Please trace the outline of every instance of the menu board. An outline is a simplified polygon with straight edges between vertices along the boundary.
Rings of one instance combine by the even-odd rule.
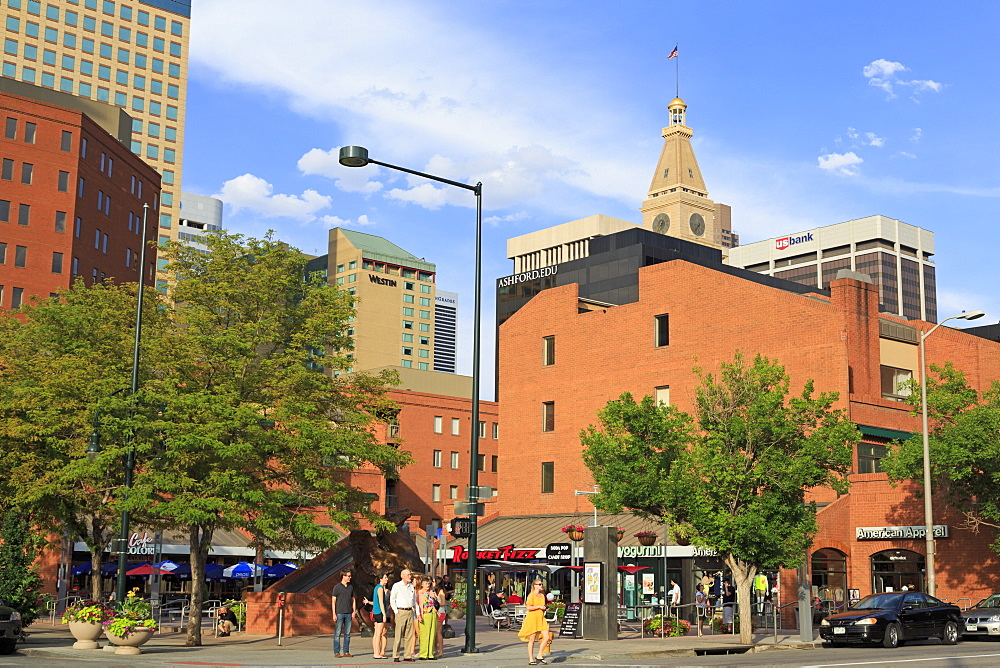
[[[566,606],[564,617],[561,622],[559,634],[560,637],[569,637],[576,638],[581,637],[580,632],[580,613],[581,605],[578,603],[571,603]]]

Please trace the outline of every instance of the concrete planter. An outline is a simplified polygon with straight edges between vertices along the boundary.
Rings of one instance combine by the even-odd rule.
[[[463,619],[465,616],[465,611],[458,609],[451,609],[448,614],[448,619]]]
[[[71,621],[68,625],[70,632],[76,641],[73,645],[74,649],[86,650],[93,649],[100,649],[100,644],[96,641],[100,638],[103,631],[103,627],[101,623],[97,622]]]
[[[115,655],[136,655],[141,653],[140,647],[151,639],[155,629],[141,627],[137,627],[125,638],[120,637],[106,630],[105,634],[110,642],[116,646]]]

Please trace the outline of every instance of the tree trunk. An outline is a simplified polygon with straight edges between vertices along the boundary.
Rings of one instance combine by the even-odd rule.
[[[215,527],[204,527],[197,525],[188,526],[189,533],[191,576],[191,594],[185,646],[202,646],[202,612],[204,600],[205,580],[205,567],[213,533]]]
[[[100,601],[103,596],[103,579],[101,571],[104,550],[110,538],[106,525],[96,516],[92,516],[84,522],[86,527],[88,525],[87,535],[83,538],[91,551],[90,595],[93,600]]]
[[[757,572],[756,566],[747,563],[737,558],[731,553],[726,553],[724,560],[731,571],[737,586],[738,609],[740,637],[740,644],[749,645],[753,643],[752,603],[752,584]]]

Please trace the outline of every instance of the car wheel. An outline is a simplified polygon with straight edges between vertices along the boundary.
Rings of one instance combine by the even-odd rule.
[[[942,642],[945,644],[952,645],[957,644],[959,637],[957,625],[953,622],[950,621],[945,624],[941,638]]]
[[[895,623],[890,623],[887,627],[884,634],[882,645],[887,648],[897,648],[900,644],[900,632],[899,625]]]
[[[16,645],[16,640],[12,639],[0,639],[0,655],[7,655],[11,654],[15,651]]]

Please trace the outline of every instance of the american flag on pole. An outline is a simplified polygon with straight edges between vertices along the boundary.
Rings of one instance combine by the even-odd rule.
[[[678,48],[676,45],[674,48],[668,56],[667,58],[668,60],[670,59],[677,58],[679,54],[678,53]]]

